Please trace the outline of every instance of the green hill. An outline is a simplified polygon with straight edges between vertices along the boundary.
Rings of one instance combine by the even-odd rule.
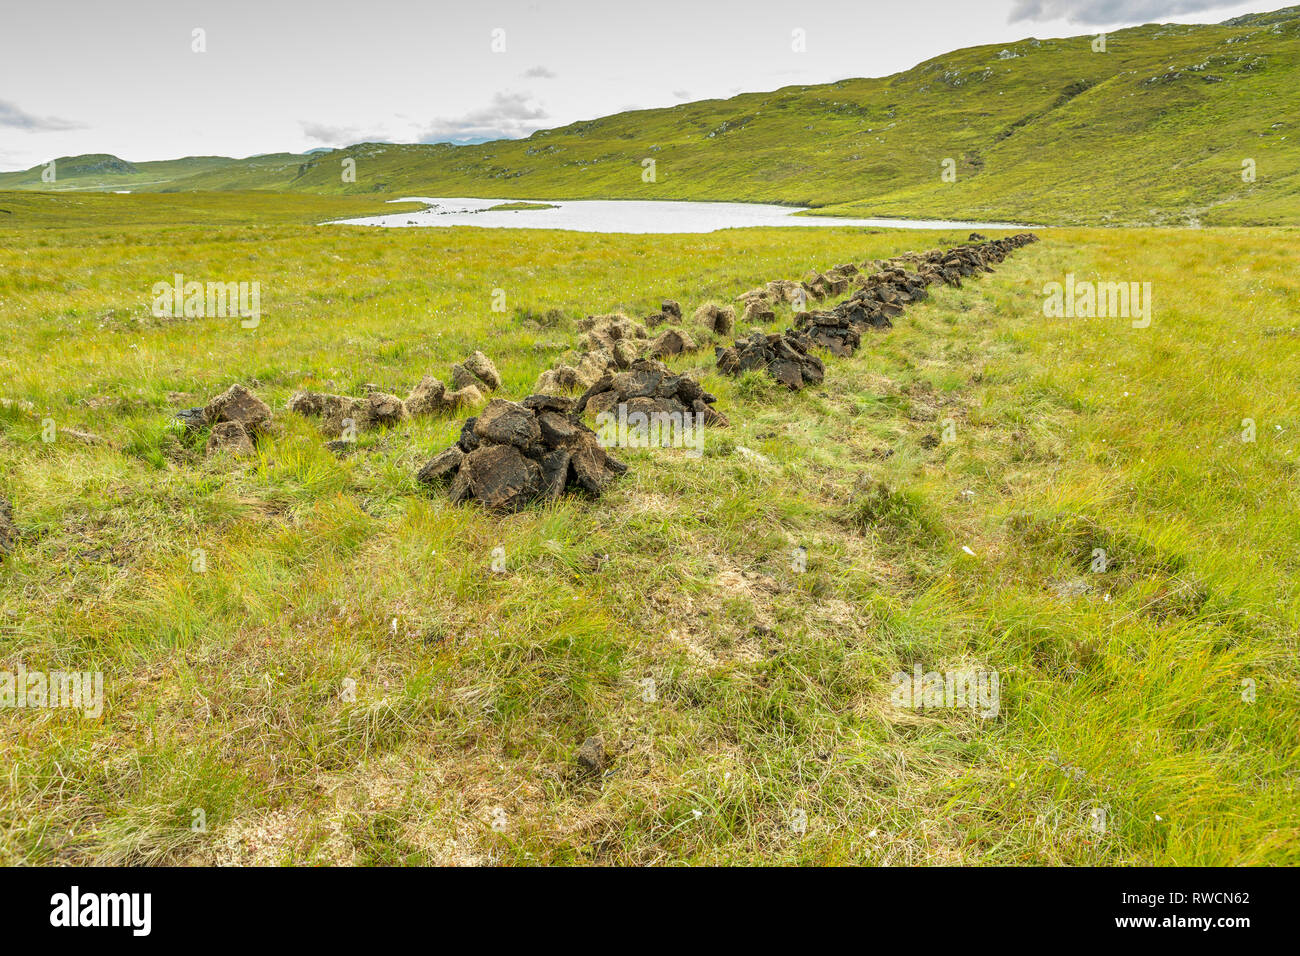
[[[65,156],[54,159],[53,182],[48,182],[44,176],[47,167],[44,163],[23,171],[0,173],[0,190],[69,191],[115,189],[146,189],[153,186],[153,191],[159,191],[176,182],[217,170],[237,170],[241,163],[250,162],[215,156],[193,157],[171,160],[144,162],[130,162],[109,154],[88,154],[74,157]],[[235,188],[227,179],[227,188]]]
[[[825,214],[971,217],[1054,223],[1300,223],[1300,140],[1294,139],[1300,108],[1300,6],[1213,25],[1149,25],[1110,34],[1104,52],[1095,52],[1093,36],[1016,42],[958,50],[887,78],[849,80],[624,113],[541,132],[526,139],[469,146],[364,144],[325,153],[231,160],[185,159],[164,183],[162,164],[138,163],[129,174],[144,190],[287,189],[336,194],[476,195],[542,199],[596,197],[772,201],[817,206]],[[33,184],[29,173],[0,175],[0,188],[39,188],[39,169]],[[342,182],[343,160],[356,160],[356,182]],[[655,182],[642,181],[645,160],[655,161]],[[951,160],[956,182],[942,179],[945,160]],[[1253,163],[1254,182],[1242,177]]]

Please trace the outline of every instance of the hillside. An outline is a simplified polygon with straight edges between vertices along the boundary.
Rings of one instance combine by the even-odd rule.
[[[844,215],[949,216],[1058,223],[1294,223],[1300,221],[1300,142],[1291,138],[1300,109],[1300,6],[1213,25],[1150,25],[1110,34],[1104,52],[1093,52],[1093,36],[1024,41],[958,50],[887,78],[846,80],[614,115],[535,134],[527,139],[470,146],[365,144],[314,155],[280,154],[243,160],[187,159],[171,164],[135,163],[131,173],[95,175],[103,186],[120,183],[146,190],[290,189],[316,192],[572,198],[594,197],[751,200],[803,204]],[[38,170],[0,175],[0,188],[41,188]],[[342,183],[341,163],[356,159],[357,182]],[[655,160],[655,183],[642,182],[642,162]],[[956,183],[940,178],[945,158],[955,162]],[[1243,161],[1254,161],[1256,181],[1243,181]]]
[[[242,189],[280,187],[311,157],[305,154],[276,153],[242,159],[215,156],[189,157],[174,160],[131,162],[109,154],[91,154],[55,158],[55,181],[51,184],[42,177],[46,167],[42,164],[23,171],[0,173],[0,190],[78,191],[87,190],[130,189],[134,191],[174,191],[180,188],[188,190],[207,188]],[[214,187],[203,186],[209,179]]]

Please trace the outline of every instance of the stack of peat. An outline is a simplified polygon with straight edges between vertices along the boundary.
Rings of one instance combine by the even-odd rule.
[[[494,398],[478,416],[466,420],[457,443],[434,457],[418,472],[417,479],[428,486],[449,482],[448,494],[454,504],[476,499],[488,510],[501,513],[515,512],[535,501],[554,501],[567,491],[579,491],[598,496],[612,479],[625,472],[627,466],[605,453],[594,432],[583,423],[571,397],[531,395],[520,403]]]
[[[662,363],[652,359],[637,359],[627,370],[616,373],[607,372],[577,400],[574,411],[579,414],[588,413],[596,415],[617,413],[622,405],[627,416],[638,413],[675,415],[694,414],[703,425],[727,426],[727,419],[713,408],[716,397],[702,388],[693,377],[683,374],[675,374]]]
[[[807,385],[818,385],[824,380],[824,365],[821,359],[809,352],[814,342],[806,335],[796,331],[768,334],[755,329],[747,339],[738,340],[730,347],[715,346],[718,369],[725,374],[736,374],[753,369],[761,369],[791,390],[798,390]]]

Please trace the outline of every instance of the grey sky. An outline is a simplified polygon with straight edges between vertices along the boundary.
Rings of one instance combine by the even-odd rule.
[[[55,156],[104,151],[134,161],[211,154],[238,155],[344,145],[367,139],[413,142],[528,135],[531,131],[625,110],[852,77],[888,75],[957,47],[1108,30],[1149,21],[1209,22],[1286,5],[1275,0],[1224,3],[1213,0],[909,0],[904,4],[867,0],[659,0],[634,3],[586,0],[486,0],[447,2],[404,0],[140,0],[111,4],[96,0],[67,0],[57,6],[0,0],[0,169],[27,168]],[[806,30],[806,53],[791,49],[794,29]],[[192,52],[194,29],[206,32],[206,53]],[[493,30],[504,30],[504,51],[493,52]]]

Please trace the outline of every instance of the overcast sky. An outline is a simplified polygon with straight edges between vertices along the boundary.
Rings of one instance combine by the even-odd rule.
[[[511,136],[625,110],[852,77],[888,75],[957,47],[1091,33],[1149,22],[1210,22],[1287,5],[1276,0],[1239,3],[1210,0],[610,0],[125,0],[63,0],[58,5],[0,0],[0,170],[21,169],[60,156],[103,151],[136,161],[195,155],[245,155],[347,145],[364,140],[427,142]],[[792,51],[793,30],[806,31],[806,53]],[[194,30],[202,29],[207,52],[194,52]]]

